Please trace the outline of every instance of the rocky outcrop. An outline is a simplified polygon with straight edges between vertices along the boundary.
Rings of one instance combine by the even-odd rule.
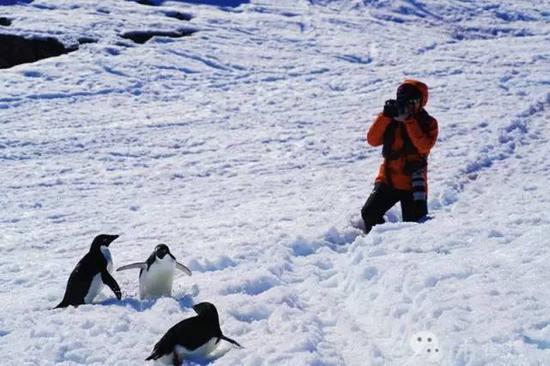
[[[4,26],[6,27],[11,25],[12,23],[11,19],[4,17],[0,17],[0,26]]]
[[[78,47],[67,48],[60,42],[56,39],[51,37],[43,38],[25,38],[20,36],[0,34],[0,68],[3,69],[12,67],[19,64],[35,62],[39,60],[64,54],[75,51]]]
[[[130,39],[136,43],[143,44],[151,39],[152,37],[157,36],[176,38],[178,38],[192,35],[196,30],[184,29],[185,30],[171,31],[134,31],[128,32],[121,34],[121,38]]]

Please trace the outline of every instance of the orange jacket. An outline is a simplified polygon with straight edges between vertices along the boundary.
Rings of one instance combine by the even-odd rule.
[[[405,167],[426,162],[430,151],[436,141],[438,133],[438,125],[436,120],[422,109],[418,114],[409,118],[403,122],[393,121],[392,118],[379,114],[371,126],[367,134],[367,140],[370,145],[375,146],[380,146],[384,144],[384,135],[388,126],[392,125],[395,130],[393,141],[390,149],[396,154],[390,158],[385,158],[380,167],[376,182],[383,182],[392,186],[397,189],[406,190],[412,190],[412,186],[410,173],[407,173]],[[426,85],[416,80],[407,80],[403,83],[411,84],[417,87],[422,93],[422,108],[426,105],[428,98],[428,90]],[[409,140],[414,148],[407,148],[405,141],[408,135]],[[427,182],[427,168],[425,168],[423,173],[425,182]]]

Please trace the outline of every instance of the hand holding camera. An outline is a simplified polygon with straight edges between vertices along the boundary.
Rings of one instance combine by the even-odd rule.
[[[413,99],[405,99],[400,98],[396,99],[390,99],[386,101],[384,106],[383,113],[384,116],[390,117],[398,121],[404,121],[408,117],[416,113],[417,106],[416,104],[420,101]]]
[[[396,99],[390,99],[385,102],[385,103],[383,111],[383,115],[387,117],[395,117],[399,115],[399,110]]]

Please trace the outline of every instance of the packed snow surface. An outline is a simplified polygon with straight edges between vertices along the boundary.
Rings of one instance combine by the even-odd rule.
[[[550,365],[550,4],[546,1],[431,1],[425,0],[375,1],[345,0],[153,1],[154,7],[123,0],[35,0],[0,7],[0,16],[12,21],[0,33],[32,37],[55,37],[69,47],[81,44],[76,52],[0,71],[0,365],[142,365],[155,344],[172,325],[195,314],[190,306],[206,300],[217,305],[223,332],[246,347],[241,350],[224,341],[210,358],[192,360],[191,364],[240,365],[427,365],[429,360],[409,345],[412,335],[433,333],[439,343],[439,365]],[[429,207],[433,219],[423,224],[401,223],[398,207],[388,212],[388,222],[364,236],[358,228],[360,209],[371,190],[382,152],[365,144],[365,130],[404,78],[418,78],[430,86],[429,112],[439,120],[440,135],[430,157]],[[158,243],[167,243],[178,260],[193,270],[193,277],[177,274],[172,297],[140,301],[137,271],[114,272],[124,294],[120,302],[106,286],[92,305],[51,310],[61,300],[70,272],[99,233],[122,235],[110,247],[115,267],[146,259]],[[158,33],[141,45],[121,36],[129,32]]]

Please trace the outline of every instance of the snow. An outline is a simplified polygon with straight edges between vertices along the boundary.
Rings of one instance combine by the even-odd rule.
[[[13,21],[2,33],[39,37],[52,36],[72,47],[83,37],[98,41],[79,45],[79,51],[0,71],[0,241],[0,349],[4,365],[140,365],[169,327],[194,314],[191,305],[206,300],[217,305],[223,332],[246,347],[240,350],[224,342],[212,357],[192,361],[200,364],[239,365],[426,365],[426,358],[410,347],[410,338],[420,332],[434,333],[440,344],[441,365],[541,365],[550,364],[550,249],[549,147],[550,129],[550,31],[548,7],[533,1],[436,1],[281,0],[161,2],[149,7],[132,1],[36,0],[0,7],[0,15]],[[380,149],[367,147],[364,134],[374,116],[404,78],[415,77],[431,86],[427,110],[439,120],[440,136],[430,157],[429,206],[433,219],[422,224],[402,223],[397,206],[388,213],[388,221],[365,236],[349,223],[359,223],[359,210],[370,192],[380,160]],[[178,260],[193,270],[193,276],[177,275],[172,298],[139,301],[137,276],[131,270],[114,274],[124,294],[119,302],[106,287],[92,305],[51,310],[62,297],[69,274],[98,233],[122,234],[110,247],[115,267],[148,257],[156,244],[167,243]],[[185,38],[154,37],[143,45],[119,36],[132,31],[180,32],[197,31]]]

